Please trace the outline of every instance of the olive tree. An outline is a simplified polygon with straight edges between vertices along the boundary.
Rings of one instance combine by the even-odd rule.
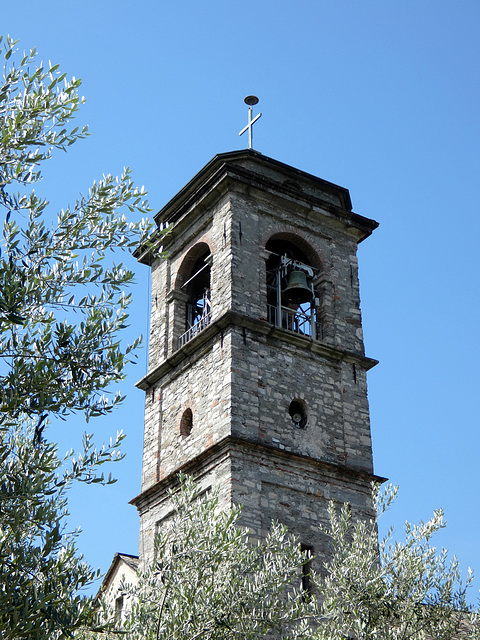
[[[133,247],[149,233],[149,223],[141,217],[149,210],[143,189],[136,188],[127,169],[119,179],[108,175],[93,183],[88,193],[77,197],[73,206],[52,212],[48,200],[37,193],[43,168],[54,153],[67,150],[69,146],[87,135],[87,128],[78,128],[71,123],[84,99],[79,96],[80,80],[70,79],[55,65],[42,66],[34,50],[22,55],[11,37],[0,38],[4,63],[0,89],[0,215],[3,219],[0,243],[0,638],[54,638],[70,636],[74,629],[89,622],[90,604],[78,596],[77,590],[92,580],[94,574],[75,549],[75,534],[66,533],[67,489],[72,481],[108,482],[97,467],[105,462],[119,457],[120,434],[107,446],[96,448],[90,435],[85,435],[84,451],[70,453],[65,461],[58,457],[55,444],[48,441],[48,422],[53,418],[65,419],[73,412],[84,412],[86,419],[105,414],[122,400],[106,393],[112,384],[122,379],[125,363],[132,357],[138,341],[124,346],[120,339],[127,320],[132,273],[117,261],[119,251]],[[132,214],[134,221],[128,221],[125,214]]]
[[[188,477],[181,477],[180,490],[170,492],[172,514],[156,536],[155,559],[150,566],[139,572],[137,585],[123,585],[123,594],[129,599],[130,607],[129,613],[120,628],[106,635],[113,639],[119,633],[128,640],[197,639],[207,640],[240,638],[254,640],[265,636],[280,637],[288,635],[299,639],[311,634],[307,623],[312,606],[301,589],[301,568],[308,560],[307,553],[302,551],[294,537],[282,526],[274,523],[265,538],[259,538],[240,525],[241,508],[236,507],[225,511],[220,509],[218,491],[204,492]]]
[[[314,634],[316,640],[343,640],[347,637],[359,640],[390,640],[434,638],[443,640],[475,636],[476,615],[466,597],[474,576],[469,569],[466,580],[462,581],[457,557],[450,558],[447,550],[434,547],[431,540],[445,525],[442,509],[435,511],[431,520],[417,524],[405,523],[403,540],[397,540],[392,528],[379,541],[377,521],[354,521],[348,503],[338,510],[332,502],[329,506],[329,525],[323,529],[331,542],[332,556],[324,563],[324,573],[312,576],[319,594],[317,617],[319,622]],[[398,489],[389,485],[384,491],[374,488],[374,500],[378,517],[383,514],[396,497]]]
[[[128,605],[128,614],[122,624],[108,616],[108,603],[101,620],[110,622],[101,633],[110,640],[120,637],[130,640],[203,640],[268,637],[295,640],[410,640],[477,638],[477,615],[467,601],[468,590],[471,585],[471,573],[462,583],[457,560],[432,545],[432,536],[445,526],[442,511],[436,511],[430,521],[416,525],[406,524],[404,542],[394,541],[392,530],[379,543],[377,521],[354,521],[349,505],[329,504],[327,525],[321,529],[332,552],[309,577],[314,589],[307,593],[301,590],[300,577],[310,559],[284,527],[274,523],[265,539],[260,540],[241,527],[240,508],[221,512],[217,492],[202,494],[191,478],[182,478],[179,490],[170,494],[172,515],[159,532],[156,542],[156,557],[150,566],[139,572],[137,584],[120,586]],[[373,491],[379,516],[395,498],[396,489],[388,486],[384,492]],[[88,640],[98,639],[98,634],[87,635]]]

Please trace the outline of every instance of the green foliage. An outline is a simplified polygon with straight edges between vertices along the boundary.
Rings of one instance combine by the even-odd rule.
[[[51,157],[53,149],[64,149],[86,134],[86,129],[69,128],[69,123],[82,101],[78,94],[80,80],[68,81],[56,66],[46,70],[41,66],[31,69],[36,60],[34,51],[22,58],[17,65],[13,61],[15,43],[9,37],[3,42],[6,65],[3,84],[0,91],[0,206],[5,211],[0,261],[0,357],[2,364],[0,382],[0,405],[6,420],[16,420],[46,413],[64,416],[74,410],[83,410],[87,417],[102,414],[113,406],[102,394],[109,384],[122,378],[123,367],[135,344],[122,351],[116,334],[126,325],[130,296],[125,293],[125,286],[131,283],[133,274],[120,263],[115,263],[113,250],[129,249],[145,238],[150,226],[144,221],[132,223],[127,221],[124,211],[144,214],[148,209],[143,190],[134,187],[128,169],[119,179],[108,175],[92,186],[87,196],[80,196],[73,207],[61,211],[51,226],[45,221],[48,201],[39,197],[31,187],[41,179],[40,165]]]
[[[324,530],[332,542],[333,552],[331,559],[325,563],[325,574],[314,578],[321,597],[320,617],[321,621],[316,633],[317,640],[343,640],[348,637],[364,640],[389,640],[433,638],[444,640],[457,637],[460,629],[466,633],[467,623],[473,621],[472,608],[467,602],[466,595],[472,579],[470,570],[466,582],[462,583],[457,558],[448,561],[448,552],[444,549],[438,551],[431,543],[432,536],[445,526],[442,510],[436,511],[428,522],[415,525],[405,523],[405,542],[394,542],[392,529],[379,543],[376,522],[354,522],[348,505],[344,505],[339,513],[331,503],[329,509],[330,526]],[[376,488],[374,496],[378,517],[382,514],[395,498],[398,489],[389,486],[382,494]],[[473,637],[473,626],[468,637]]]
[[[169,494],[174,510],[157,537],[156,560],[146,571],[139,573],[137,585],[121,585],[129,613],[121,626],[111,623],[109,631],[103,632],[109,640],[120,637],[130,640],[221,639],[269,637],[296,640],[407,640],[474,638],[476,617],[465,599],[472,576],[462,585],[456,559],[448,563],[446,550],[437,551],[431,544],[431,537],[444,526],[441,512],[436,512],[429,522],[406,526],[406,538],[403,543],[393,542],[391,531],[379,545],[376,522],[353,521],[349,506],[329,505],[329,525],[321,529],[331,544],[332,555],[318,572],[312,571],[310,577],[316,588],[308,596],[300,591],[300,569],[307,559],[296,541],[283,527],[274,524],[265,540],[258,540],[240,526],[240,508],[224,512],[219,510],[218,492],[202,493],[191,479],[182,477],[179,492]],[[375,491],[378,515],[395,499],[396,489],[389,487],[381,494]],[[99,637],[95,634],[81,638],[92,640]]]
[[[88,482],[97,480],[91,470],[114,458],[122,436],[109,446],[96,451],[87,437],[83,456],[70,458],[70,464],[59,474],[61,465],[54,445],[45,441],[33,445],[31,434],[14,432],[4,436],[0,447],[1,455],[0,488],[1,501],[0,524],[0,639],[5,640],[22,638],[34,640],[70,637],[74,629],[89,624],[91,617],[91,601],[80,596],[78,591],[98,576],[83,560],[75,549],[76,532],[67,532],[64,522],[67,504],[66,492],[73,479]]]
[[[132,356],[138,342],[124,347],[119,339],[126,324],[130,295],[125,292],[134,275],[115,259],[119,250],[127,250],[143,241],[149,231],[148,221],[128,222],[125,213],[144,215],[148,209],[144,191],[134,186],[128,168],[118,180],[109,175],[94,183],[87,195],[80,195],[73,206],[53,214],[47,201],[33,190],[42,178],[41,168],[55,150],[64,151],[88,132],[70,124],[83,100],[79,95],[80,80],[69,80],[56,66],[38,64],[35,49],[21,57],[12,38],[0,38],[4,61],[3,76],[0,86],[0,210],[2,233],[0,240],[0,639],[52,639],[70,636],[74,629],[89,623],[91,603],[78,595],[78,590],[90,582],[95,574],[75,551],[75,533],[65,529],[67,490],[73,480],[109,483],[99,471],[99,465],[119,458],[120,435],[109,446],[96,450],[90,436],[85,436],[83,451],[60,461],[54,444],[48,442],[45,429],[51,417],[65,418],[73,412],[82,411],[88,419],[108,412],[122,400],[119,396],[107,399],[108,386],[122,379],[124,365]]]
[[[281,636],[295,623],[295,636],[300,637],[306,630],[307,605],[300,589],[300,568],[307,558],[293,537],[280,525],[273,525],[265,540],[254,539],[251,534],[239,525],[240,509],[236,508],[225,512],[219,510],[218,492],[202,494],[189,477],[182,479],[181,490],[170,494],[173,508],[171,519],[159,533],[156,540],[156,560],[151,567],[139,575],[139,584],[132,587],[125,586],[125,592],[130,595],[131,611],[124,625],[127,640],[185,639],[226,639],[239,637],[254,640],[269,633]]]

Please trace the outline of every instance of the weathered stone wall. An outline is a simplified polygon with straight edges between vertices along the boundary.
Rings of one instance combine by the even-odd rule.
[[[169,505],[165,492],[180,468],[192,473],[206,486],[221,486],[223,504],[244,503],[244,522],[258,532],[265,532],[273,518],[285,523],[306,544],[314,545],[315,552],[325,552],[317,524],[325,521],[327,500],[349,501],[359,517],[371,516],[370,482],[373,472],[366,380],[367,362],[364,358],[356,251],[360,232],[338,208],[345,196],[321,193],[310,180],[294,189],[277,189],[268,181],[285,179],[270,167],[258,167],[258,180],[231,180],[198,199],[176,219],[171,235],[165,241],[168,257],[155,263],[152,269],[152,311],[149,370],[147,377],[142,495],[135,499],[141,518],[140,557],[152,558],[155,530],[168,516]],[[296,244],[315,270],[318,313],[324,329],[318,340],[274,327],[267,322],[266,244],[273,236]],[[211,250],[211,324],[179,350],[176,339],[185,331],[185,281],[199,243]],[[308,416],[305,428],[297,428],[288,412],[291,400],[301,400]],[[190,435],[182,435],[180,425],[187,408],[194,414]]]
[[[348,473],[348,470],[325,466],[306,459],[273,453],[262,449],[245,449],[239,448],[232,453],[232,503],[243,505],[242,516],[242,523],[260,535],[265,535],[274,520],[283,524],[304,544],[313,547],[313,552],[318,558],[318,568],[321,569],[321,563],[328,553],[328,545],[324,535],[320,530],[320,525],[328,525],[327,505],[330,500],[339,506],[346,502],[350,502],[353,519],[367,519],[373,516],[371,504],[371,491],[369,478]]]
[[[142,476],[142,490],[146,490],[190,456],[198,453],[223,427],[223,420],[217,420],[226,407],[225,392],[220,400],[218,395],[219,387],[227,384],[228,366],[225,361],[225,350],[221,346],[198,362],[198,353],[180,366],[180,374],[173,372],[165,379],[159,380],[146,394],[144,444]],[[211,209],[195,217],[193,223],[188,225],[178,224],[173,235],[165,238],[167,256],[155,262],[152,268],[152,296],[149,359],[149,371],[155,371],[166,359],[177,351],[177,340],[185,330],[185,312],[186,296],[181,286],[186,281],[180,274],[183,263],[196,245],[203,243],[209,247],[213,257],[211,272],[212,321],[230,306],[231,287],[230,246],[224,240],[229,218],[229,198],[224,198]],[[182,412],[189,406],[193,410],[195,428],[187,442],[179,437],[179,422]],[[213,371],[218,367],[222,375],[213,380]],[[191,366],[191,370],[184,375],[182,371]]]
[[[357,365],[354,377],[352,364],[333,360],[309,350],[307,339],[299,338],[294,345],[284,340],[237,329],[233,332],[232,345],[232,376],[231,380],[232,406],[232,433],[237,436],[264,443],[282,450],[300,454],[334,464],[340,464],[371,472],[373,468],[365,371]],[[304,428],[296,428],[288,411],[291,401],[301,399],[306,404],[307,422]],[[299,344],[303,339],[306,343],[303,349]]]
[[[211,271],[211,281],[212,297],[215,301],[212,311],[214,319],[230,307],[231,287],[231,269],[230,246],[225,239],[229,233],[230,205],[228,197],[224,197],[215,203],[211,210],[196,212],[186,217],[191,224],[185,224],[183,220],[176,224],[172,234],[168,234],[164,239],[166,256],[155,261],[152,267],[152,289],[149,358],[149,371],[155,370],[166,358],[177,350],[177,339],[185,330],[185,315],[176,307],[182,307],[186,301],[183,286],[185,279],[180,276],[182,265],[195,246],[202,243],[208,246],[214,258]]]
[[[229,340],[224,339],[222,348],[221,341],[216,340],[203,356],[186,367],[181,374],[170,380],[162,387],[161,410],[161,423],[159,447],[161,452],[159,475],[159,481],[229,434],[231,417],[231,378],[229,350]],[[193,415],[193,423],[190,435],[180,436],[180,423],[181,417],[187,408],[191,408]]]
[[[223,338],[218,336],[211,340],[199,351],[184,359],[175,372],[171,371],[156,383],[154,392],[147,394],[145,421],[143,476],[142,491],[147,489],[225,437],[230,433],[231,413],[231,377],[230,338],[228,332]],[[181,434],[180,425],[182,417],[187,409],[191,409],[193,416],[191,433],[185,436]]]
[[[155,558],[155,536],[162,524],[167,524],[172,515],[172,508],[167,493],[167,488],[173,483],[165,482],[159,482],[157,493],[144,497],[138,505],[140,517],[139,557],[141,561],[141,567],[145,568]],[[219,489],[219,504],[226,508],[232,504],[231,485],[231,462],[229,453],[210,457],[202,466],[190,469],[199,485],[201,492],[208,491],[214,487]]]

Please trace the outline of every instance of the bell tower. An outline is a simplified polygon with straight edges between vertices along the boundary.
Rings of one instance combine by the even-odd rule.
[[[168,231],[162,240],[166,258],[158,258],[151,245],[138,248],[135,257],[152,268],[152,303],[148,374],[137,384],[146,394],[144,449],[141,493],[133,501],[140,513],[140,559],[146,561],[153,557],[154,534],[170,514],[167,490],[176,485],[179,470],[193,475],[205,490],[219,486],[223,505],[243,504],[243,522],[261,535],[269,528],[272,518],[281,521],[320,557],[325,552],[317,525],[325,521],[327,501],[349,502],[359,518],[372,515],[370,484],[374,479],[365,372],[377,363],[364,355],[356,252],[358,244],[370,235],[378,223],[353,212],[348,190],[247,149],[215,156],[155,217],[157,227]]]

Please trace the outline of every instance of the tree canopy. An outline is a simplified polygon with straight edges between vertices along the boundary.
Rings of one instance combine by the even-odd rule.
[[[391,529],[379,541],[377,521],[396,498],[397,488],[390,485],[381,491],[375,486],[374,495],[377,517],[375,521],[354,521],[348,504],[337,510],[332,502],[329,506],[329,525],[324,530],[331,540],[333,552],[331,557],[325,561],[323,574],[313,576],[319,596],[320,623],[315,634],[317,640],[343,640],[348,637],[364,640],[392,640],[433,638],[445,640],[462,637],[475,637],[476,615],[467,598],[473,576],[469,569],[466,579],[462,580],[457,557],[450,558],[446,549],[438,549],[432,544],[433,538],[445,525],[442,509],[435,511],[431,519],[417,524],[405,523],[403,540]]]
[[[180,490],[170,492],[172,514],[159,531],[155,543],[155,561],[139,573],[138,583],[133,585],[123,584],[123,593],[128,599],[127,607],[128,614],[121,628],[127,640],[145,640],[199,638],[205,640],[242,638],[253,640],[271,634],[277,637],[284,636],[295,628],[295,636],[300,638],[302,632],[310,634],[307,624],[308,613],[301,587],[301,566],[308,561],[308,553],[301,550],[294,537],[281,525],[274,523],[265,539],[257,537],[240,525],[241,508],[220,510],[218,491],[204,492],[189,477],[182,476]],[[114,639],[116,633],[106,633]]]
[[[77,196],[74,205],[53,213],[47,199],[37,193],[44,166],[54,153],[64,151],[87,134],[87,127],[79,128],[72,123],[84,99],[79,96],[80,80],[70,79],[57,66],[39,64],[35,49],[22,55],[11,37],[0,37],[4,63],[0,91],[0,215],[3,219],[0,256],[0,639],[69,637],[74,629],[85,624],[90,615],[90,605],[77,592],[95,576],[75,548],[75,534],[66,531],[67,488],[74,479],[86,482],[107,482],[97,467],[119,456],[120,433],[109,445],[96,448],[90,435],[85,434],[83,451],[70,453],[65,461],[58,458],[55,444],[48,441],[46,426],[53,417],[65,419],[73,412],[83,412],[88,419],[108,412],[122,400],[118,394],[110,398],[104,393],[123,377],[124,366],[140,342],[124,346],[120,338],[126,325],[131,297],[126,291],[134,276],[118,259],[118,252],[135,246],[148,235],[149,223],[143,217],[149,209],[144,190],[135,187],[128,168],[118,179],[106,174],[92,185],[87,194]]]
[[[218,492],[205,493],[189,478],[182,477],[180,490],[170,493],[172,514],[158,532],[154,562],[138,573],[138,583],[121,585],[121,594],[127,599],[125,620],[121,624],[115,619],[104,633],[111,640],[120,633],[127,640],[223,639],[273,637],[291,640],[381,640],[477,638],[476,615],[466,600],[472,574],[462,583],[457,559],[447,560],[447,552],[431,545],[432,538],[445,524],[440,510],[427,523],[405,524],[405,540],[393,542],[392,531],[379,543],[377,521],[353,521],[349,505],[328,504],[328,524],[321,529],[330,542],[331,556],[319,559],[320,570],[311,569],[311,559],[284,527],[274,522],[265,540],[241,527],[240,507],[225,512],[219,511]],[[379,517],[395,498],[397,490],[389,485],[383,492],[373,491]],[[306,567],[310,568],[310,584],[314,587],[305,592],[302,577]]]

